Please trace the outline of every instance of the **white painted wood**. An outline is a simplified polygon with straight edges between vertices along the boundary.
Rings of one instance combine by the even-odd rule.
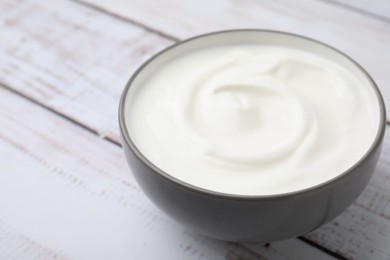
[[[388,108],[390,107],[390,74],[388,70],[390,66],[390,23],[368,17],[346,9],[320,1],[312,0],[282,1],[284,0],[266,1],[245,0],[241,1],[218,0],[210,1],[205,0],[193,1],[162,0],[158,1],[130,0],[80,0],[132,19],[176,37],[185,38],[206,32],[236,28],[262,28],[286,31],[308,36],[332,45],[348,54],[364,66],[376,81],[383,92]]]
[[[253,251],[240,244],[220,242],[197,235],[172,221],[151,204],[138,187],[126,165],[120,148],[72,123],[0,87],[0,259],[166,259],[267,259],[298,259],[302,256],[314,256],[318,259],[333,259],[327,255],[296,239],[273,244],[267,249],[259,244]]]
[[[260,259],[256,253],[269,258],[300,259],[306,255],[314,256],[318,251],[296,240],[272,244],[267,250],[261,245],[247,245],[227,244],[205,239],[188,231],[161,215],[136,187],[125,165],[120,149],[96,137],[61,118],[43,111],[4,92],[0,91],[0,239],[0,258],[75,258],[128,256],[132,259],[162,258],[167,259],[236,259],[240,256],[246,259]],[[0,82],[94,129],[101,135],[118,140],[116,117],[118,99],[123,86],[133,70],[148,56],[172,42],[141,28],[72,2],[57,0],[55,5],[48,5],[46,1],[32,0],[10,1],[0,1]],[[131,18],[182,38],[209,30],[237,27],[265,27],[303,33],[347,49],[348,43],[355,42],[348,53],[357,53],[361,59],[368,63],[384,83],[389,82],[384,72],[389,59],[387,49],[389,27],[377,21],[321,3],[297,1],[296,8],[287,2],[245,2],[239,5],[234,2],[214,1],[200,12],[192,8],[195,2],[188,2],[188,8],[179,2],[160,1],[151,6],[149,1],[138,3],[133,1]],[[389,176],[390,168],[389,135],[387,135],[384,155],[371,184],[355,204],[335,221],[307,236],[326,247],[355,259],[387,259],[389,252]],[[107,237],[118,243],[104,247]],[[337,20],[340,26],[336,28],[332,20]],[[388,85],[382,84],[382,90],[387,91]],[[130,222],[135,225],[123,230]],[[379,57],[372,50],[380,50]]]
[[[64,0],[57,1],[52,5],[43,0],[0,1],[0,81],[56,110],[82,122],[97,131],[103,136],[117,137],[117,110],[119,97],[124,86],[134,70],[147,58],[172,42],[131,24],[127,23],[74,3]]]
[[[366,13],[371,14],[379,19],[390,21],[390,1],[386,0],[325,0],[331,3],[338,3],[347,8],[350,7],[357,10],[357,11],[361,11]]]

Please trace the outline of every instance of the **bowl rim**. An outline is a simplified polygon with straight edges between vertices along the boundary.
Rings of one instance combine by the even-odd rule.
[[[235,29],[231,30],[226,30],[216,31],[198,35],[175,43],[154,54],[148,59],[133,73],[123,90],[120,99],[118,111],[119,126],[122,137],[122,148],[125,144],[143,164],[152,170],[153,174],[178,187],[185,190],[199,195],[211,197],[218,199],[245,201],[262,201],[286,199],[291,199],[292,197],[305,196],[315,193],[327,188],[347,177],[352,172],[362,164],[380,147],[386,128],[386,111],[384,101],[381,93],[375,82],[369,74],[361,65],[348,55],[332,46],[315,39],[297,34],[283,31],[263,29]],[[283,193],[263,195],[246,195],[221,192],[207,189],[197,186],[191,184],[174,177],[154,164],[139,150],[130,137],[129,132],[127,128],[124,109],[129,90],[134,80],[143,69],[150,63],[166,52],[178,46],[197,39],[208,37],[219,34],[242,33],[242,32],[267,33],[282,35],[298,38],[321,45],[338,53],[346,58],[354,64],[363,74],[369,80],[370,84],[374,91],[376,96],[379,108],[379,125],[376,135],[369,148],[359,160],[348,169],[336,176],[322,183],[299,190]]]

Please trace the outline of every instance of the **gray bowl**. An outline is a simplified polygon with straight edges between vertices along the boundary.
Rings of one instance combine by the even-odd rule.
[[[233,30],[213,33],[199,36],[176,44],[155,55],[147,61],[136,71],[127,84],[122,95],[119,108],[119,121],[124,151],[131,170],[145,194],[164,212],[187,227],[207,236],[226,241],[257,241],[268,242],[297,237],[315,229],[335,218],[354,201],[366,186],[377,164],[385,131],[386,119],[384,103],[381,95],[375,83],[364,69],[352,59],[332,47],[308,38],[283,32],[260,30]],[[220,45],[228,43],[244,43],[277,44],[310,51],[333,60],[348,69],[366,84],[372,86],[375,97],[378,102],[378,119],[379,125],[374,141],[363,157],[354,165],[347,170],[331,180],[303,190],[278,195],[256,196],[235,195],[222,193],[203,189],[184,182],[171,176],[149,161],[135,145],[126,124],[127,101],[133,87],[141,80],[160,67],[172,57],[206,46]]]

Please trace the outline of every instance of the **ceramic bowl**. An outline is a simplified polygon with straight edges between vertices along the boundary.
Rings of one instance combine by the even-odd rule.
[[[366,186],[375,169],[380,154],[381,146],[385,130],[386,119],[384,103],[377,86],[368,74],[359,64],[343,53],[323,43],[300,36],[282,32],[262,30],[233,30],[213,33],[199,36],[183,41],[165,49],[148,60],[136,71],[127,84],[122,95],[119,108],[119,121],[124,151],[131,170],[140,186],[147,196],[163,211],[174,219],[191,229],[207,236],[226,241],[258,241],[269,242],[296,237],[309,232],[323,225],[336,217],[356,199]],[[341,173],[336,177],[328,181],[306,189],[277,195],[259,196],[231,195],[199,188],[175,178],[149,161],[136,146],[126,125],[126,116],[129,96],[132,88],[136,88],[138,83],[163,66],[170,59],[180,54],[190,52],[199,48],[230,43],[275,44],[306,50],[335,61],[346,68],[365,84],[371,86],[378,104],[378,128],[374,141],[362,158],[346,171]]]

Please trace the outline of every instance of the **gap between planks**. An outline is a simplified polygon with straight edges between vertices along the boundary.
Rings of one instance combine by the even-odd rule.
[[[378,14],[362,9],[358,7],[353,6],[349,4],[344,3],[333,0],[318,0],[338,7],[347,10],[354,11],[352,12],[358,13],[364,16],[379,20],[388,23],[390,23],[390,18],[382,15]]]
[[[102,8],[96,5],[82,1],[78,0],[69,0],[75,3],[94,10],[124,22],[130,23],[134,25],[144,29],[149,32],[153,33],[166,39],[171,40],[175,42],[179,42],[181,39],[163,32],[159,30],[152,27],[146,25],[133,19],[123,16],[111,11]]]
[[[312,246],[325,253],[331,256],[336,258],[337,259],[344,260],[348,260],[348,258],[341,255],[333,251],[332,251],[325,247],[309,239],[302,236],[296,238],[307,244]]]
[[[71,117],[52,108],[44,104],[25,94],[1,82],[0,83],[0,87],[18,96],[23,98],[40,107],[70,122],[99,137],[119,147],[122,147],[121,143],[107,136],[101,137],[98,132],[87,125],[82,123]]]

